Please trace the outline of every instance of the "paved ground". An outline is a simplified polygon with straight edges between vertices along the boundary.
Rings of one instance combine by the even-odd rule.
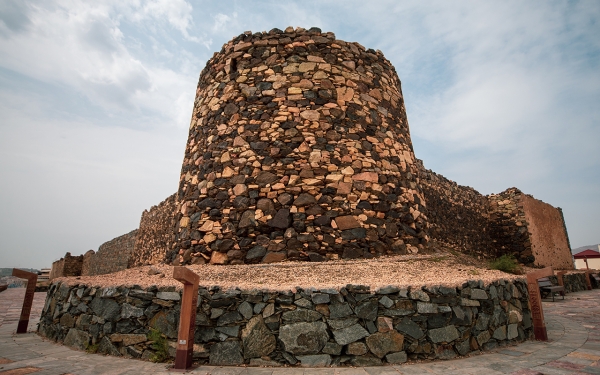
[[[564,301],[544,302],[544,309],[550,342],[529,342],[495,351],[454,360],[389,366],[358,368],[322,368],[314,369],[292,368],[252,368],[203,366],[192,370],[192,374],[233,375],[373,375],[430,374],[451,375],[457,374],[511,374],[515,375],[564,374],[600,374],[600,290],[596,290],[569,294]],[[0,293],[0,375],[37,374],[57,375],[62,374],[93,375],[102,374],[173,374],[166,370],[166,365],[86,353],[68,348],[42,339],[33,332],[19,335],[15,334],[24,292],[23,288],[10,290]],[[36,293],[30,326],[35,330],[44,301],[45,293]]]

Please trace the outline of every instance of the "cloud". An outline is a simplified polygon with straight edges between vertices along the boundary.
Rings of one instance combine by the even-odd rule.
[[[188,41],[205,44],[208,48],[211,44],[199,37],[190,35],[190,30],[193,26],[192,7],[187,1],[181,0],[151,0],[142,2],[143,5],[139,6],[141,4],[136,2],[137,6],[133,7],[130,18],[137,22],[150,21],[161,23],[165,20],[174,28],[180,32]]]
[[[148,56],[148,52],[138,47],[147,43],[145,38],[129,32],[131,25],[127,24],[127,20],[135,21],[139,25],[150,25],[153,29],[163,20],[183,34],[186,40],[201,41],[195,37],[190,37],[189,32],[192,25],[191,5],[183,1],[169,2],[162,1],[146,2],[141,5],[117,2],[95,3],[83,3],[65,0],[54,3],[29,4],[26,17],[30,21],[27,30],[0,39],[0,66],[41,81],[68,87],[84,96],[92,103],[114,113],[136,112],[142,115],[149,114],[160,117],[163,121],[187,127],[187,120],[182,123],[182,114],[173,110],[173,106],[157,105],[157,101],[179,101],[183,91],[190,104],[193,99],[194,83],[197,79],[198,68],[191,69],[191,63],[198,64],[198,58],[190,54],[170,39],[161,38],[159,29],[150,41],[154,46],[153,51],[158,55]],[[178,71],[173,69],[173,62],[183,67]]]
[[[26,30],[30,23],[28,15],[28,8],[26,3],[18,0],[5,0],[0,3],[0,34],[6,37],[13,33],[17,33]]]

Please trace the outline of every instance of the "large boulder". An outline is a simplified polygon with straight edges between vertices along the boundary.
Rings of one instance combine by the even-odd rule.
[[[64,340],[63,344],[70,347],[81,350],[86,350],[88,346],[89,340],[89,333],[73,328],[71,328],[68,332]]]
[[[303,322],[285,325],[280,328],[279,338],[284,344],[285,350],[293,354],[316,354],[321,351],[329,339],[329,336],[327,332],[327,327],[325,323],[318,321],[316,322]]]
[[[396,331],[390,331],[384,333],[378,332],[371,335],[366,338],[366,343],[369,349],[373,354],[379,358],[383,358],[386,354],[395,352],[399,352],[403,350],[404,336]]]
[[[268,355],[276,349],[276,338],[270,331],[265,324],[261,315],[257,315],[250,320],[242,331],[241,338],[242,338],[243,354],[245,359],[262,357]]]

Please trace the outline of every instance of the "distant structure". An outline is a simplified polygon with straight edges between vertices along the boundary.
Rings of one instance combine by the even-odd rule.
[[[588,249],[577,253],[573,255],[575,262],[575,269],[600,269],[600,245],[598,245],[598,249]]]
[[[524,264],[573,269],[567,232],[561,210],[512,188],[501,193],[484,196],[426,169],[414,155],[400,82],[394,68],[381,52],[366,48],[357,43],[338,40],[332,32],[288,28],[284,31],[274,29],[267,33],[244,33],[225,44],[208,62],[200,75],[177,193],[143,213],[139,229],[126,235],[128,240],[114,242],[114,254],[122,254],[117,266],[113,256],[91,255],[104,263],[103,273],[127,267],[164,262],[172,264],[242,264],[291,260],[321,261],[331,259],[369,258],[381,255],[427,252],[432,244],[447,245],[469,254],[486,258],[511,254]]]

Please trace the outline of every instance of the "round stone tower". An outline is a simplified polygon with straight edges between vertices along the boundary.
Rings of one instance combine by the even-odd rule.
[[[394,68],[381,52],[336,39],[333,33],[323,33],[318,29],[289,28],[284,31],[274,29],[267,33],[245,33],[233,39],[211,58],[200,75],[178,191],[176,221],[177,241],[167,260],[176,264],[199,263],[233,264],[271,262],[285,260],[320,260],[344,258],[370,258],[378,255],[417,252],[427,244],[427,219],[424,213],[424,200],[417,178],[417,172],[399,79]]]

